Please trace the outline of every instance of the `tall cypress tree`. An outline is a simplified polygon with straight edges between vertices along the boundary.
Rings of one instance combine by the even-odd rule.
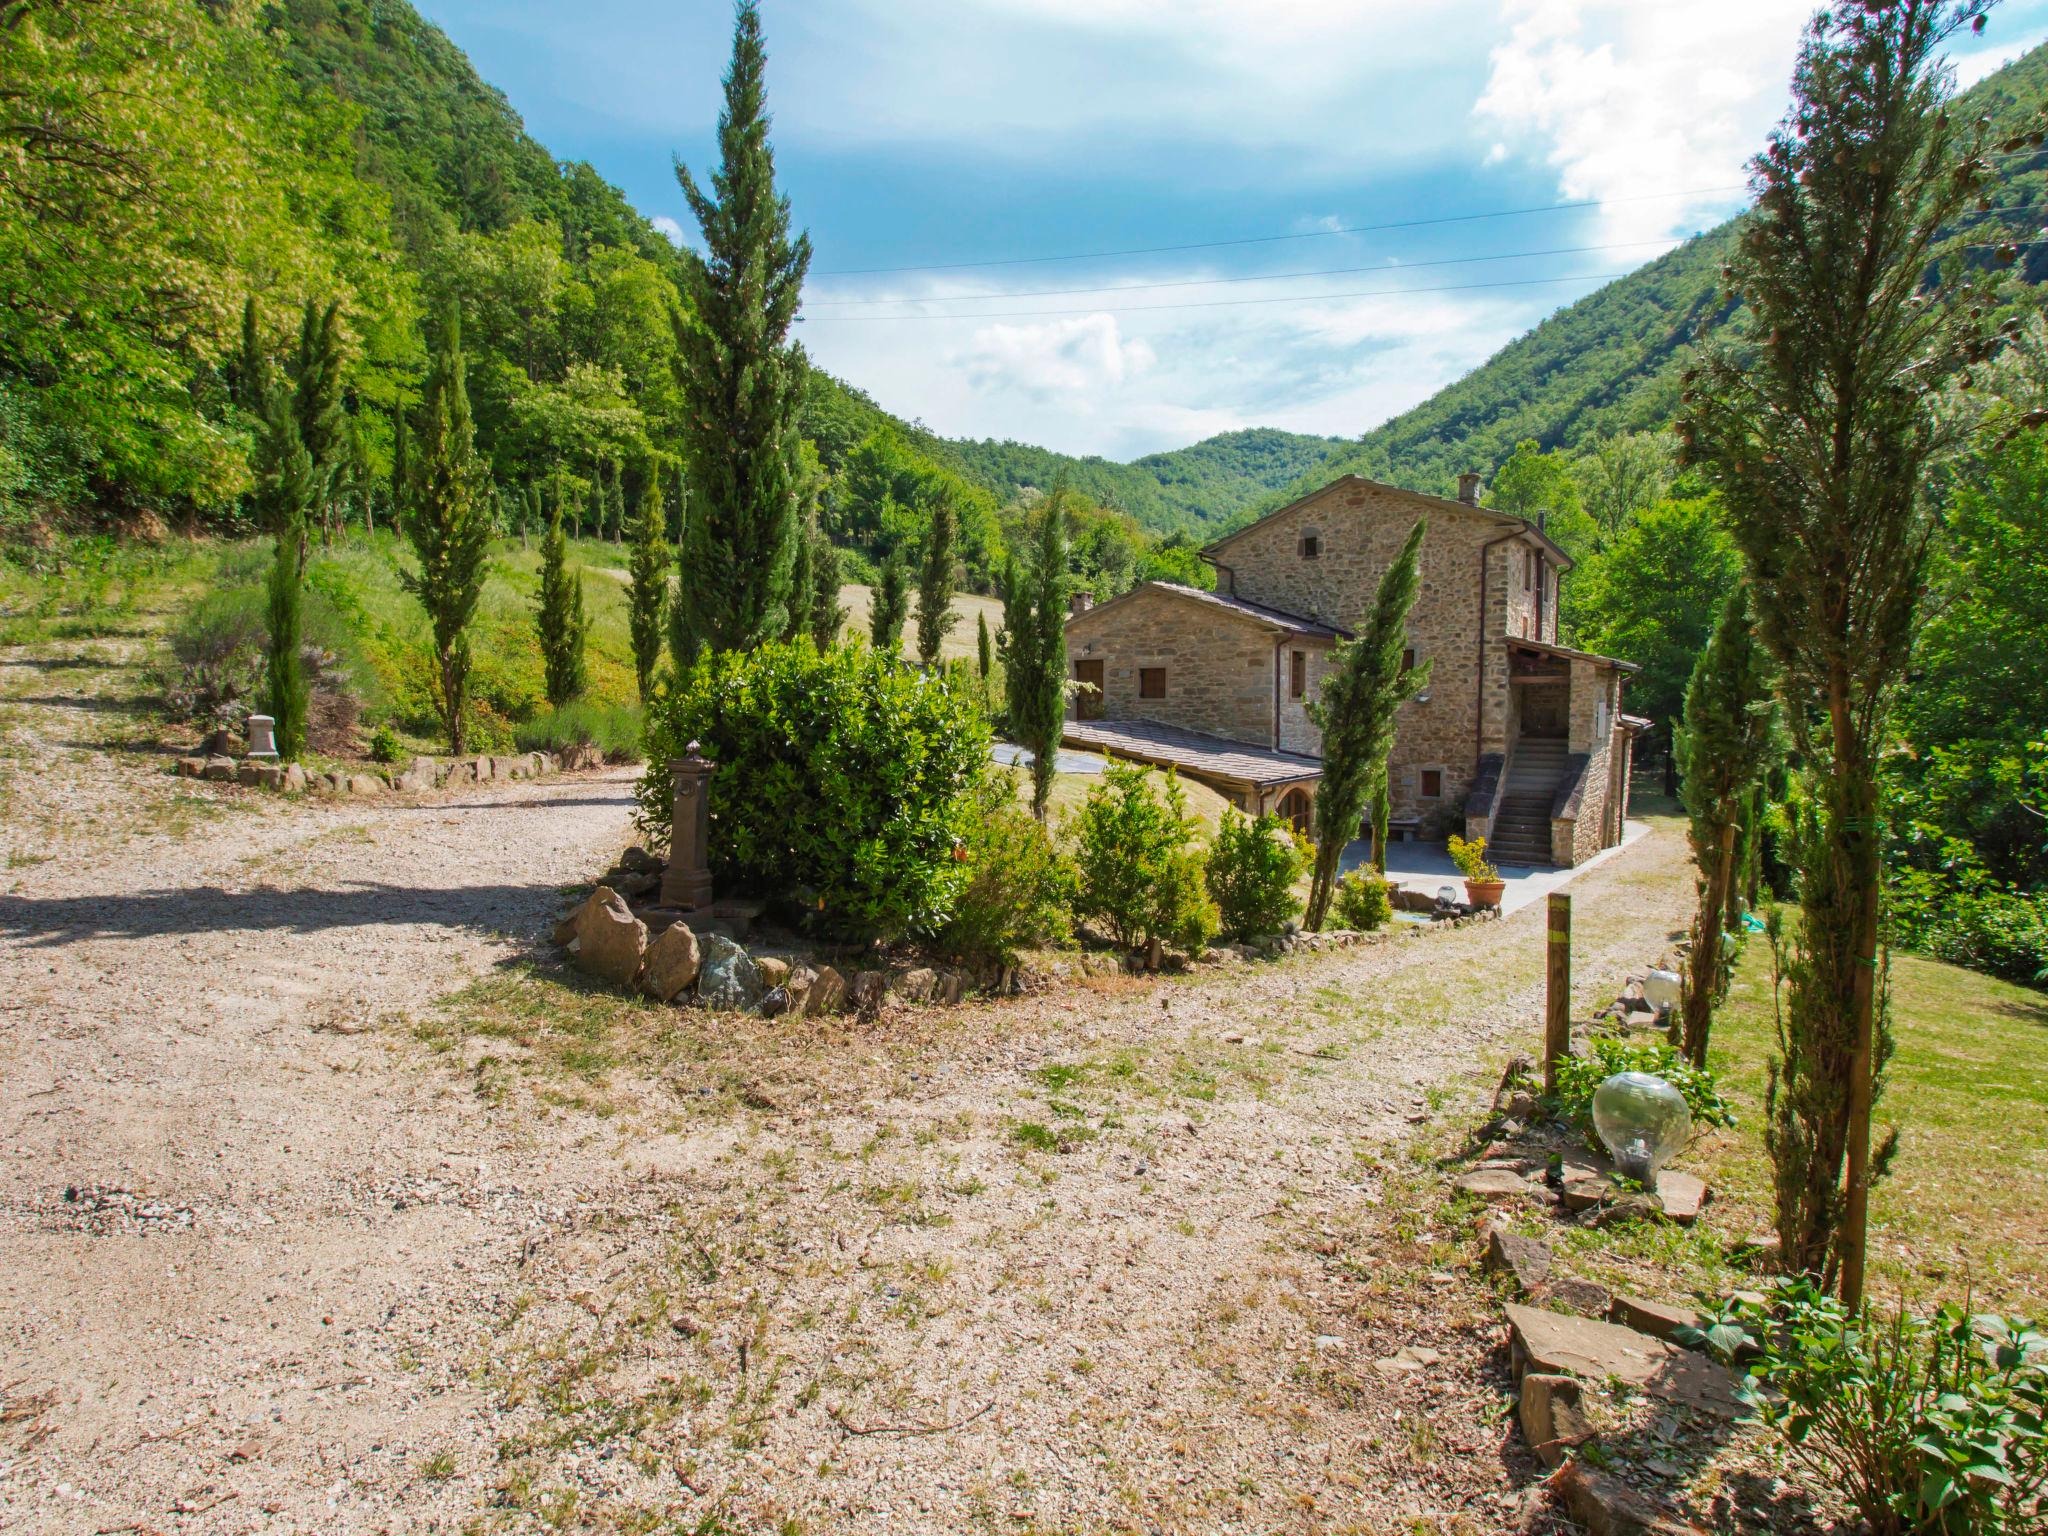
[[[229,391],[234,404],[252,416],[262,417],[267,407],[271,374],[269,358],[261,343],[258,299],[252,294],[245,298],[239,347],[229,371]]]
[[[977,671],[985,701],[992,672],[992,656],[991,639],[985,612],[977,612]]]
[[[1752,819],[1757,789],[1780,755],[1773,667],[1754,634],[1747,591],[1739,586],[1727,599],[1707,645],[1696,660],[1685,697],[1683,722],[1674,744],[1697,874],[1698,903],[1681,1017],[1683,1050],[1694,1064],[1705,1066],[1713,1010],[1724,999],[1732,975],[1732,951],[1723,934],[1737,904],[1731,899],[1745,861],[1744,836],[1756,834]]]
[[[484,465],[476,453],[458,319],[451,313],[445,324],[443,341],[432,362],[421,417],[418,448],[401,513],[402,525],[419,561],[419,571],[402,573],[403,584],[424,604],[433,632],[440,708],[453,753],[466,751],[466,708],[471,657],[467,631],[481,596],[492,526],[490,488]]]
[[[608,466],[609,471],[606,482],[606,529],[614,544],[624,539],[626,517],[622,466],[616,461],[609,461]]]
[[[765,103],[765,55],[756,0],[741,0],[719,129],[721,160],[708,195],[680,162],[676,176],[702,233],[705,254],[680,250],[685,298],[676,320],[684,448],[693,490],[693,511],[685,526],[678,607],[693,644],[722,650],[750,648],[782,632],[786,620],[801,490],[799,421],[807,363],[801,348],[788,340],[811,254],[807,235],[791,239],[789,202],[776,193]]]
[[[324,537],[331,537],[333,507],[345,484],[348,421],[343,407],[345,361],[338,300],[323,308],[308,297],[303,307],[299,340],[291,371],[294,389],[292,406],[300,439],[311,458],[315,474],[316,503],[312,515],[320,522]]]
[[[536,629],[544,665],[544,688],[550,704],[558,708],[582,694],[586,685],[585,643],[587,626],[581,572],[569,572],[562,504],[558,501],[543,542],[539,585],[536,601]]]
[[[1066,490],[1062,481],[1046,499],[1026,562],[1006,561],[1003,576],[1004,619],[996,644],[1005,666],[1006,702],[1011,736],[1032,755],[1033,815],[1044,821],[1056,771],[1068,691],[1064,633],[1068,553],[1065,505]]]
[[[906,569],[899,553],[891,552],[884,560],[871,595],[870,638],[873,647],[878,653],[893,657],[900,655],[903,632],[908,613],[908,589]]]
[[[1403,671],[1408,617],[1420,590],[1419,559],[1427,522],[1419,518],[1380,580],[1372,610],[1363,617],[1355,637],[1336,646],[1330,657],[1320,696],[1307,709],[1322,733],[1323,777],[1315,799],[1316,859],[1304,923],[1310,929],[1320,929],[1328,912],[1343,851],[1358,832],[1367,809],[1385,789],[1398,708],[1428,685],[1430,662]]]
[[[822,530],[814,530],[808,625],[814,644],[822,651],[836,643],[848,613],[838,600],[842,582],[842,563],[839,550]]]
[[[1800,907],[1785,1020],[1766,1107],[1783,1260],[1789,1269],[1823,1275],[1852,1307],[1862,1300],[1869,1185],[1888,1163],[1895,1136],[1872,1157],[1870,1120],[1890,1039],[1881,1014],[1881,810],[1878,771],[1894,694],[1908,660],[1934,519],[1925,481],[1956,430],[1936,408],[1942,378],[1991,352],[1983,292],[1944,241],[1991,176],[1981,130],[1950,115],[1941,48],[1959,26],[1982,23],[1987,1],[1839,0],[1813,20],[1795,65],[1792,108],[1751,168],[1757,199],[1727,277],[1748,319],[1686,377],[1693,418],[1680,423],[1680,440],[1721,491],[1727,526],[1747,568],[1759,635],[1779,663],[1815,822],[1801,849]]]
[[[655,670],[663,648],[669,590],[670,552],[665,536],[665,519],[658,474],[651,464],[645,479],[634,524],[634,538],[630,560],[629,627],[639,691],[643,704],[651,701]]]
[[[955,588],[955,551],[957,520],[950,494],[942,490],[932,496],[927,533],[922,553],[917,603],[917,649],[920,663],[928,668],[936,664],[945,636],[958,620],[950,608]]]
[[[268,383],[254,465],[258,513],[274,540],[273,564],[267,580],[266,705],[274,720],[279,757],[293,762],[305,753],[310,693],[302,655],[303,566],[306,526],[317,498],[318,477],[310,454],[300,439],[289,389],[275,380]]]
[[[791,640],[809,631],[817,533],[814,515],[807,512],[800,525],[793,557],[789,605],[782,638]]]

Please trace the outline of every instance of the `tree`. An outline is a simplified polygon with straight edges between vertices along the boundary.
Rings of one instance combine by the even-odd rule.
[[[985,612],[977,612],[977,646],[976,650],[977,672],[984,703],[988,703],[992,666],[992,654],[991,637],[987,624]]]
[[[626,517],[622,467],[617,461],[607,461],[605,481],[605,531],[615,544],[623,540]]]
[[[242,316],[240,345],[227,372],[227,381],[231,398],[235,405],[252,416],[261,417],[266,410],[271,377],[270,358],[261,341],[258,299],[252,294],[245,298]]]
[[[788,615],[781,639],[790,640],[809,632],[811,617],[811,597],[814,579],[813,562],[816,546],[814,517],[807,514],[801,524],[793,555]]]
[[[567,539],[558,502],[542,545],[542,559],[536,605],[536,628],[543,659],[545,690],[550,705],[558,708],[584,693],[587,680],[585,649],[587,626],[581,572],[571,575],[567,566]],[[637,665],[639,637],[636,629],[634,639]]]
[[[941,491],[932,498],[930,519],[922,555],[917,600],[917,650],[920,663],[929,669],[937,662],[944,638],[958,620],[950,608],[956,584],[955,550],[956,518],[949,493]]]
[[[1582,507],[1592,523],[1597,547],[1604,548],[1669,492],[1676,471],[1674,445],[1668,434],[1661,432],[1625,432],[1599,438],[1571,467]]]
[[[1316,856],[1305,920],[1308,929],[1321,929],[1329,909],[1343,850],[1356,836],[1366,810],[1384,785],[1399,706],[1426,688],[1432,666],[1427,660],[1404,671],[1408,616],[1420,591],[1419,559],[1427,522],[1419,518],[1380,580],[1372,611],[1361,617],[1358,635],[1333,649],[1320,696],[1307,707],[1323,736],[1323,777],[1315,799]]]
[[[1542,525],[1549,536],[1576,560],[1591,552],[1595,542],[1592,524],[1584,510],[1570,463],[1562,452],[1545,452],[1534,439],[1519,441],[1512,455],[1498,468],[1485,503],[1490,507]]]
[[[1697,659],[1685,697],[1683,726],[1675,744],[1698,879],[1699,900],[1682,1009],[1682,1047],[1689,1061],[1704,1068],[1713,1011],[1725,997],[1732,971],[1733,951],[1726,937],[1735,913],[1739,875],[1746,862],[1744,842],[1760,832],[1754,822],[1755,792],[1779,756],[1773,672],[1767,655],[1754,636],[1747,593],[1739,587],[1725,602],[1709,642]]]
[[[1186,951],[1198,950],[1215,933],[1219,918],[1205,884],[1205,860],[1195,841],[1197,823],[1186,812],[1185,796],[1175,774],[1133,764],[1110,763],[1075,817],[1073,827],[1078,884],[1074,908],[1080,916],[1096,920],[1120,948],[1132,950],[1170,943]]]
[[[750,648],[780,633],[785,625],[800,500],[800,418],[807,364],[801,347],[788,340],[812,251],[806,235],[790,239],[790,204],[776,192],[765,102],[765,55],[756,0],[741,0],[719,127],[721,161],[708,196],[680,162],[676,176],[702,234],[705,254],[686,247],[678,252],[686,301],[676,314],[676,375],[682,398],[682,442],[694,489],[693,514],[686,523],[678,604],[691,644],[716,649]]]
[[[331,301],[324,309],[309,297],[303,307],[299,340],[291,371],[294,385],[293,410],[299,435],[314,465],[316,497],[313,512],[321,524],[324,539],[332,539],[332,509],[344,477],[348,451],[348,420],[343,408],[344,366],[339,300]]]
[[[842,563],[839,550],[821,530],[813,529],[814,546],[811,561],[812,586],[809,601],[809,631],[815,644],[821,651],[836,643],[847,615],[838,600],[842,581]]]
[[[883,655],[898,656],[900,652],[908,605],[907,576],[900,557],[892,553],[883,563],[871,594],[870,637],[874,649]]]
[[[1938,51],[1960,25],[1982,22],[1986,1],[1901,0],[1878,6],[1839,0],[1809,27],[1794,70],[1792,109],[1751,169],[1758,201],[1727,274],[1748,321],[1687,376],[1691,416],[1680,437],[1720,490],[1727,524],[1747,568],[1760,637],[1779,663],[1813,818],[1800,842],[1800,923],[1792,944],[1788,1006],[1766,1104],[1779,1233],[1787,1268],[1823,1275],[1853,1307],[1863,1296],[1868,1190],[1896,1147],[1896,1134],[1872,1157],[1870,1121],[1890,1038],[1881,1018],[1879,760],[1896,687],[1908,660],[1934,519],[1924,489],[1929,468],[1953,444],[1933,409],[1940,379],[1991,352],[1977,284],[1944,259],[1943,236],[1989,178],[1980,129],[1967,129],[1943,108],[1950,79]]]
[[[1056,772],[1068,690],[1064,632],[1068,554],[1064,483],[1057,483],[1044,504],[1025,564],[1006,563],[1002,581],[1004,616],[996,647],[1005,667],[1005,695],[1010,734],[1032,757],[1032,813],[1043,822]]]
[[[419,561],[419,571],[401,573],[405,587],[422,601],[433,631],[440,707],[453,754],[462,755],[466,745],[465,713],[471,658],[467,630],[481,596],[492,529],[489,484],[475,448],[458,320],[452,315],[445,321],[443,343],[433,359],[421,412],[419,445],[401,512],[401,525]]]
[[[285,761],[297,761],[306,748],[310,692],[302,654],[303,566],[307,520],[316,501],[318,478],[310,455],[299,436],[290,393],[280,382],[269,380],[258,436],[255,467],[255,494],[259,517],[274,539],[274,558],[267,580],[266,705],[274,720],[278,753]]]
[[[665,519],[658,478],[651,465],[643,486],[634,523],[634,539],[630,558],[629,627],[639,691],[643,704],[652,697],[655,669],[662,651],[669,591],[670,552],[665,537]]]

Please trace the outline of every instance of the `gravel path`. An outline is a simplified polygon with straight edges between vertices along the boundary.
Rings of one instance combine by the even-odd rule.
[[[788,1027],[615,1005],[543,976],[447,1004],[451,991],[528,951],[560,900],[628,841],[629,776],[618,772],[389,802],[286,806],[239,791],[176,785],[106,732],[129,687],[119,642],[0,655],[0,853],[0,1529],[55,1532],[515,1530],[906,1531],[1194,1530],[1496,1529],[1523,1467],[1499,1414],[1497,1333],[1454,1269],[1470,1257],[1411,1219],[1416,1139],[1457,1122],[1538,1019],[1542,914],[1355,951],[1158,982],[1117,978],[1017,1002]],[[1579,882],[1578,975],[1590,1000],[1661,947],[1683,919],[1682,840],[1667,826]],[[1381,1365],[1406,1344],[1437,1351],[1423,1368]],[[565,1076],[563,1043],[608,1055]]]

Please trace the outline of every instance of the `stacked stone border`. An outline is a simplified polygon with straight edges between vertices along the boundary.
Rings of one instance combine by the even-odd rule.
[[[605,758],[596,746],[580,745],[558,754],[540,751],[511,755],[480,755],[444,760],[421,756],[402,767],[379,768],[356,766],[309,772],[301,764],[221,754],[178,757],[172,771],[178,776],[207,782],[230,783],[284,793],[332,796],[374,796],[389,793],[423,793],[450,786],[534,778],[603,766]]]

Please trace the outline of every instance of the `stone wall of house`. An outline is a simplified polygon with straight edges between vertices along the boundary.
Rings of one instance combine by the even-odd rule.
[[[1576,866],[1609,845],[1610,799],[1615,783],[1616,751],[1625,751],[1619,717],[1621,672],[1575,658],[1570,664],[1569,752],[1588,756],[1580,799],[1571,818],[1552,819],[1552,855],[1554,863]]]
[[[1308,704],[1320,698],[1323,680],[1327,675],[1333,642],[1296,636],[1289,638],[1281,649],[1281,663],[1280,750],[1320,756],[1322,751],[1322,732],[1308,714]],[[1292,657],[1297,652],[1304,655],[1306,663],[1306,694],[1298,700],[1291,695]]]
[[[1083,659],[1104,661],[1103,717],[1111,720],[1146,719],[1268,748],[1272,747],[1275,636],[1270,630],[1211,605],[1142,587],[1126,597],[1069,619],[1066,632],[1070,665]],[[1166,693],[1159,699],[1140,698],[1141,668],[1163,668]]]

